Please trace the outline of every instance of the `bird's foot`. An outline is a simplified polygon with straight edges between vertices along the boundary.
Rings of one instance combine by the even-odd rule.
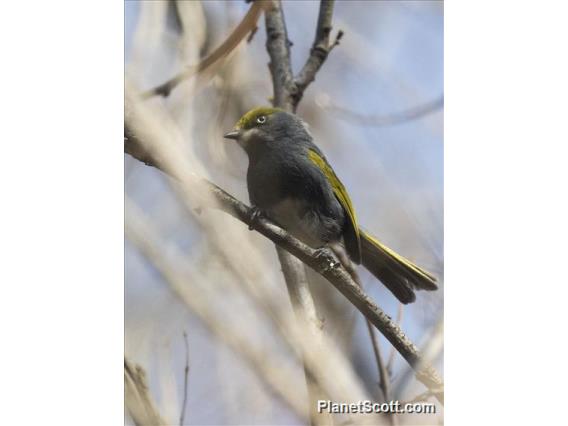
[[[264,212],[259,208],[255,206],[252,206],[251,209],[252,213],[251,214],[249,223],[248,228],[250,231],[254,230],[258,221],[260,217],[265,216]]]
[[[321,273],[325,273],[338,267],[339,267],[340,263],[335,255],[332,250],[327,247],[321,247],[315,250],[315,257],[319,263],[319,268]]]

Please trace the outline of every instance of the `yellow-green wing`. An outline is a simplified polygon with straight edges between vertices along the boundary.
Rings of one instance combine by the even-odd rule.
[[[346,247],[351,258],[357,264],[361,264],[361,245],[358,225],[354,209],[351,201],[346,189],[334,172],[332,168],[320,154],[311,148],[308,153],[309,159],[321,170],[332,187],[334,194],[347,214],[349,219],[348,224],[350,229],[346,232],[344,236]]]

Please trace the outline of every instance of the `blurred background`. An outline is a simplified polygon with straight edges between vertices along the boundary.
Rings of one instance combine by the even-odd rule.
[[[299,105],[298,113],[309,124],[314,137],[350,193],[361,224],[389,246],[440,277],[440,291],[417,293],[417,301],[401,310],[397,300],[366,271],[360,270],[365,290],[386,313],[401,320],[401,326],[411,340],[427,352],[435,367],[443,374],[442,324],[443,302],[443,1],[336,1],[332,37],[339,28],[345,32],[340,45],[333,50]],[[215,316],[243,334],[271,359],[281,360],[288,370],[298,372],[291,384],[299,395],[306,395],[302,367],[263,310],[242,287],[250,284],[271,296],[285,315],[292,310],[273,244],[220,211],[187,209],[163,173],[125,154],[125,194],[160,237],[166,251],[179,254],[191,279],[182,286],[172,286],[128,237],[125,243],[125,356],[145,369],[150,391],[162,416],[178,424],[184,397],[184,367],[190,358],[184,424],[306,424],[293,408],[274,392],[254,367],[217,335],[192,306],[198,288]],[[263,16],[251,41],[242,43],[208,76],[186,80],[166,98],[157,97],[147,101],[149,110],[183,148],[194,172],[205,177],[248,205],[246,178],[247,158],[238,146],[222,138],[244,112],[255,106],[269,104],[272,93]],[[186,67],[193,65],[222,43],[251,6],[243,1],[125,1],[125,67],[127,82],[142,92],[162,83]],[[376,365],[362,316],[331,286],[310,273],[316,304],[324,323],[324,332],[351,364],[353,372],[370,397],[381,402]],[[293,69],[296,74],[307,59],[315,31],[319,1],[284,1],[283,5],[290,39]],[[391,362],[392,398],[407,402],[426,390],[415,380],[405,361],[395,352]],[[438,403],[436,415],[398,415],[398,424],[441,424],[444,410]],[[381,337],[380,344],[384,359],[391,359],[391,345]],[[133,421],[125,414],[127,425]]]

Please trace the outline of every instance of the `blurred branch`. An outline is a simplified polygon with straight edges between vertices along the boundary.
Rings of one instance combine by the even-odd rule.
[[[429,365],[439,357],[443,350],[443,317],[442,315],[434,327],[427,333],[429,337],[425,341],[422,347],[421,354],[422,354],[420,363],[425,363],[422,365]],[[415,372],[421,370],[421,364],[419,364],[414,367],[403,372],[399,380],[394,393],[395,397],[400,397],[407,386],[408,386]],[[443,387],[439,386],[429,387],[435,397],[443,403],[438,396],[441,391],[443,397]],[[416,373],[417,378],[420,380],[420,373]]]
[[[253,225],[254,229],[319,273],[333,285],[378,329],[405,359],[412,368],[416,369],[417,377],[427,388],[436,390],[436,396],[443,404],[443,393],[439,391],[443,383],[439,375],[428,363],[424,362],[417,348],[406,336],[397,324],[374,303],[352,279],[350,275],[341,265],[336,263],[334,267],[330,267],[330,258],[322,257],[320,253],[293,237],[284,230],[266,218],[262,217],[253,218],[252,209],[212,183],[195,175],[187,175],[182,178],[163,168],[159,160],[146,149],[146,144],[137,134],[136,137],[125,137],[125,152],[141,154],[140,161],[153,165],[196,191],[203,190],[216,199],[217,203],[209,205],[214,208],[218,208],[238,219],[247,225]],[[133,134],[126,115],[126,127],[131,135]],[[132,147],[138,143],[144,143],[142,147]]]
[[[127,123],[128,119],[129,118],[125,117],[124,134],[124,152],[148,166],[151,166],[160,169],[160,167],[157,162],[153,155],[149,154],[144,147],[143,143],[141,142]]]
[[[199,281],[199,276],[192,274],[192,270],[186,267],[188,261],[183,256],[170,249],[165,245],[155,229],[144,215],[130,199],[125,197],[125,235],[156,268],[173,291],[195,315],[203,326],[237,355],[274,394],[281,398],[284,404],[302,419],[306,418],[305,403],[296,391],[299,382],[294,378],[295,372],[286,365],[283,358],[273,351],[268,351],[265,345],[260,346],[250,339],[239,324],[229,321],[223,316],[219,316],[211,302],[211,295],[197,285],[186,285],[190,282]]]
[[[173,89],[188,78],[201,73],[231,53],[246,36],[255,30],[257,22],[264,7],[264,2],[257,1],[252,4],[247,13],[238,25],[224,41],[221,45],[212,52],[198,64],[189,67],[164,83],[142,94],[142,99],[147,99],[158,96],[168,97]]]
[[[182,406],[182,410],[180,416],[180,426],[184,426],[184,420],[187,401],[188,389],[188,385],[189,363],[189,346],[188,341],[187,334],[184,330],[183,334],[185,346],[185,351],[186,359],[185,357],[184,380],[184,386]]]
[[[332,28],[332,18],[333,14],[334,0],[321,0],[320,5],[317,25],[315,39],[313,44],[307,61],[295,79],[295,90],[292,92],[294,109],[303,97],[304,92],[310,83],[314,81],[317,73],[327,58],[332,49],[338,45],[343,35],[343,31],[339,30],[334,41],[330,46],[330,35]]]
[[[146,380],[146,376],[144,370],[140,366],[133,364],[125,357],[124,360],[124,368],[125,402],[128,411],[136,426],[151,426],[166,425],[169,423],[162,419],[150,394]]]
[[[319,107],[325,110],[336,113],[337,117],[341,119],[363,125],[379,127],[400,124],[418,119],[442,109],[444,104],[444,95],[434,100],[418,106],[402,111],[384,115],[367,115],[353,111],[335,104],[327,94],[323,93],[317,96],[316,102]]]
[[[311,294],[304,264],[295,257],[277,245],[276,248],[292,306],[298,322],[301,327],[307,330],[314,340],[316,345],[320,345],[323,324],[318,317],[314,302]],[[310,419],[311,425],[333,425],[333,419],[330,413],[317,411],[317,401],[329,399],[329,396],[324,392],[307,364],[304,352],[303,357],[304,369],[308,391],[309,401]]]
[[[390,382],[388,373],[386,369],[385,364],[382,358],[380,350],[379,342],[372,326],[372,325],[368,319],[366,322],[374,353],[377,364],[379,375],[380,381],[379,385],[382,391],[385,402],[390,401]]]
[[[420,394],[411,400],[404,402],[401,403],[401,406],[405,406],[407,404],[412,404],[420,402],[424,402],[426,401],[433,396],[434,396],[434,394],[432,390],[428,390]]]

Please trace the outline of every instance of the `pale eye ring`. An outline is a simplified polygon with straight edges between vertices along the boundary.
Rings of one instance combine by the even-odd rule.
[[[257,117],[256,122],[259,124],[264,124],[266,121],[266,116],[262,115],[262,116]]]

